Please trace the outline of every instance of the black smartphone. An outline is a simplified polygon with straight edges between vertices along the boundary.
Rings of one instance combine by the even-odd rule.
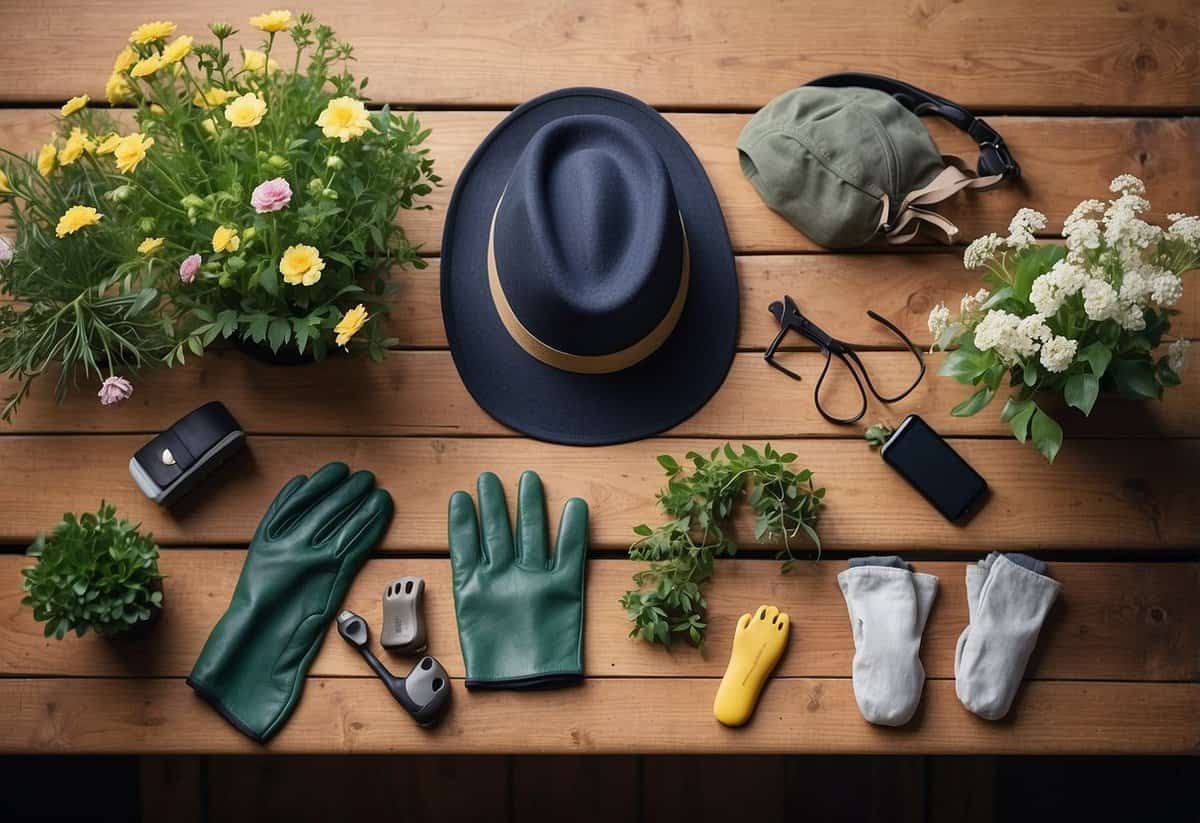
[[[904,419],[880,451],[882,459],[895,469],[945,517],[952,522],[958,520],[968,513],[983,497],[987,490],[987,482],[951,446],[920,417],[914,414]]]

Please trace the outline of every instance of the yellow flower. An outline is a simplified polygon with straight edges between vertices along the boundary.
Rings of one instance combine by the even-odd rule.
[[[212,247],[215,252],[236,252],[240,247],[240,241],[236,227],[220,226],[215,231],[212,238]]]
[[[359,304],[353,309],[346,313],[335,327],[336,341],[337,346],[344,346],[362,327],[369,316],[363,304]]]
[[[82,228],[97,224],[103,217],[95,208],[82,206],[73,206],[64,213],[57,224],[56,231],[57,237],[62,238],[77,231]]]
[[[112,70],[114,74],[119,74],[127,71],[135,65],[138,60],[138,56],[132,47],[126,45],[117,56]]]
[[[95,153],[100,156],[111,154],[115,151],[122,138],[119,134],[114,133],[107,136],[95,149]]]
[[[140,78],[148,76],[152,74],[162,67],[162,58],[157,55],[152,55],[138,61],[133,67],[130,73],[133,77]]]
[[[263,32],[276,33],[287,29],[291,23],[291,12],[287,10],[273,10],[267,13],[255,16],[250,18],[250,24]]]
[[[154,139],[135,132],[120,139],[114,150],[114,156],[118,170],[125,174],[132,173],[146,156],[147,149],[154,145]]]
[[[237,98],[227,105],[224,111],[225,117],[235,128],[247,128],[256,126],[260,124],[267,110],[266,102],[253,93],[248,93]]]
[[[160,237],[147,237],[137,246],[137,251],[142,254],[147,255],[152,254],[163,246],[164,242],[164,238]]]
[[[152,114],[160,116],[166,112],[163,107],[157,103],[152,103],[149,108],[149,109]]]
[[[65,166],[73,164],[85,151],[93,151],[94,144],[80,128],[76,127],[71,132],[63,148],[58,155],[58,161],[60,165]]]
[[[137,27],[130,35],[129,42],[144,45],[150,44],[164,40],[174,34],[177,27],[173,22],[165,21],[154,21],[145,23]]]
[[[266,68],[268,74],[273,73],[279,70],[279,64],[273,59],[268,60],[267,56],[263,52],[249,49],[243,49],[243,70],[247,72],[254,73],[261,72]]]
[[[212,117],[204,119],[201,123],[201,125],[210,136],[215,136],[217,132],[217,121]]]
[[[85,94],[70,99],[61,107],[61,116],[66,117],[86,107],[90,101],[89,95]]]
[[[177,63],[185,58],[191,51],[194,40],[191,36],[184,35],[177,38],[165,47],[162,56],[163,65],[168,65]]]
[[[56,147],[52,144],[45,144],[40,149],[38,153],[36,163],[38,171],[43,177],[48,178],[55,168],[57,163],[57,152]]]
[[[121,74],[117,73],[113,73],[106,83],[105,90],[105,95],[110,104],[116,105],[128,100],[132,91],[126,78]]]
[[[199,107],[206,108],[211,108],[225,104],[233,95],[234,93],[218,87],[212,87],[202,94],[198,89],[193,96],[193,104]]]
[[[362,101],[349,97],[340,97],[330,101],[326,108],[319,116],[317,122],[326,137],[339,139],[344,143],[354,138],[361,137],[367,130],[373,130],[368,113]]]
[[[0,193],[4,193],[11,192],[10,182],[8,177],[4,170],[0,168]]]
[[[287,284],[310,286],[319,281],[325,264],[318,251],[315,247],[307,245],[294,245],[286,248],[279,265],[279,270]]]

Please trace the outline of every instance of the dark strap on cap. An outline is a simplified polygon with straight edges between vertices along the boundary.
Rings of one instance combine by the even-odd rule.
[[[979,145],[980,153],[977,166],[978,174],[982,177],[997,175],[1009,180],[1020,179],[1020,167],[1009,151],[1002,137],[988,123],[957,103],[899,80],[877,75],[862,73],[839,73],[818,78],[805,85],[838,88],[855,87],[868,88],[889,94],[906,108],[918,115],[930,113],[938,115],[969,135]]]

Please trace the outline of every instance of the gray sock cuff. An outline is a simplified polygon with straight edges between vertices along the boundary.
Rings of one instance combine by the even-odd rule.
[[[850,558],[848,564],[850,568],[865,566],[889,567],[912,571],[911,565],[898,556],[893,555],[889,556],[869,556]]]

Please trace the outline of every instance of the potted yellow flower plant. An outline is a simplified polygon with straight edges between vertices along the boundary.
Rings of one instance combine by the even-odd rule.
[[[428,135],[414,115],[368,109],[362,96],[367,83],[348,72],[353,49],[308,15],[279,10],[253,17],[250,23],[263,37],[254,50],[234,45],[237,30],[223,22],[209,26],[215,41],[202,44],[164,20],[139,25],[116,59],[105,90],[110,104],[133,104],[133,124],[93,105],[85,95],[67,102],[54,137],[32,158],[0,154],[0,198],[10,200],[15,240],[0,247],[0,287],[16,301],[0,308],[0,369],[21,384],[3,411],[9,418],[37,375],[60,364],[59,397],[83,374],[101,380],[101,402],[120,402],[133,390],[128,378],[144,365],[180,365],[218,340],[229,339],[253,355],[279,363],[321,359],[334,349],[359,349],[379,360],[390,343],[380,324],[392,270],[426,265],[396,221],[400,209],[411,209],[440,182],[424,143]]]

